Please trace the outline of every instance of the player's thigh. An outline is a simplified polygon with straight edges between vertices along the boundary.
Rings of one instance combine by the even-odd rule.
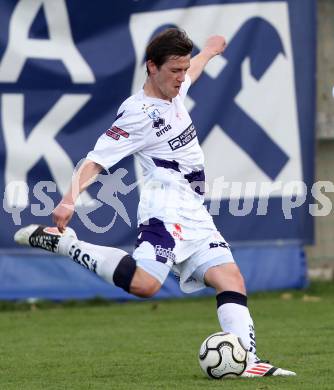
[[[243,278],[238,267],[235,262],[229,246],[222,235],[218,231],[214,231],[201,245],[199,249],[191,260],[196,267],[192,275],[196,280],[201,281],[204,285],[214,287],[218,293],[224,291],[235,291],[245,294],[245,288]]]
[[[166,228],[164,222],[154,219],[147,224],[140,226],[138,238],[135,251],[133,253],[133,257],[136,261],[137,265],[137,270],[131,286],[135,291],[144,288],[145,282],[153,290],[155,290],[155,286],[159,289],[166,279],[172,266],[175,255],[173,251],[175,244],[174,238],[171,235]]]
[[[204,288],[208,285],[205,280],[204,276],[208,269],[228,263],[234,263],[234,259],[229,247],[229,246],[221,235],[217,230],[213,230],[204,240],[194,240],[193,245],[195,249],[194,253],[183,263],[177,266],[176,272],[177,270],[180,275],[180,283],[181,289],[185,292],[193,292]]]

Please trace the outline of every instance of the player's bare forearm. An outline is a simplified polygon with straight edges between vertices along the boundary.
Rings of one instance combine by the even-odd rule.
[[[91,184],[95,181],[97,175],[102,171],[103,167],[93,161],[89,160],[85,160],[73,177],[70,189],[64,197],[63,200],[74,203],[82,191],[83,192]]]
[[[93,183],[96,177],[102,170],[102,166],[94,162],[86,159],[79,169],[75,174],[72,181],[70,189],[64,196],[53,212],[53,220],[55,224],[62,233],[73,215],[76,201],[81,192],[82,192],[92,183]]]
[[[198,78],[201,74],[205,67],[208,62],[215,56],[222,53],[224,51],[226,46],[226,42],[224,37],[219,35],[215,35],[208,38],[203,49],[202,49],[200,53],[193,57],[190,62],[190,67],[187,72],[191,79],[191,82],[194,83]]]

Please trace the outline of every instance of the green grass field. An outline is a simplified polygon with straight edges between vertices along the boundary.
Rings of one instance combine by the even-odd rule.
[[[43,303],[35,305],[3,303],[0,309],[0,390],[19,389],[71,389],[153,389],[253,389],[257,390],[278,389],[286,390],[291,389],[333,389],[334,337],[334,284],[317,283],[306,291],[257,294],[250,296],[250,305],[256,325],[258,351],[261,357],[269,359],[275,364],[296,371],[299,376],[290,378],[232,379],[220,381],[206,379],[201,372],[196,358],[200,344],[209,334],[220,330],[216,316],[214,298],[208,298],[152,302],[128,303],[81,303],[53,304]]]

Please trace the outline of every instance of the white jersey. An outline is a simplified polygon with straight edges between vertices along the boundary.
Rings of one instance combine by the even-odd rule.
[[[142,168],[145,182],[141,193],[138,211],[138,223],[144,223],[153,217],[167,223],[178,223],[195,229],[186,239],[192,239],[203,236],[203,232],[215,228],[212,219],[203,204],[205,180],[204,175],[204,156],[198,141],[195,128],[183,102],[191,83],[190,77],[186,76],[179,93],[171,102],[161,99],[146,96],[143,89],[125,100],[119,108],[116,120],[107,132],[99,138],[93,151],[88,153],[87,158],[108,169],[125,157],[132,154],[136,154]]]

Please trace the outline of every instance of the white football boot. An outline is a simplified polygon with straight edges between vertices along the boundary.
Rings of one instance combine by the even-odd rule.
[[[248,362],[245,371],[239,377],[252,378],[257,378],[267,376],[282,376],[280,377],[296,376],[295,372],[276,367],[270,364],[269,361],[259,360],[254,354],[248,353]]]
[[[14,239],[17,244],[30,246],[36,248],[40,248],[54,253],[58,253],[58,249],[59,239],[63,236],[70,236],[74,238],[77,238],[75,231],[71,228],[67,227],[64,233],[60,233],[56,227],[49,227],[41,225],[32,224],[22,228],[17,231],[14,236]]]

